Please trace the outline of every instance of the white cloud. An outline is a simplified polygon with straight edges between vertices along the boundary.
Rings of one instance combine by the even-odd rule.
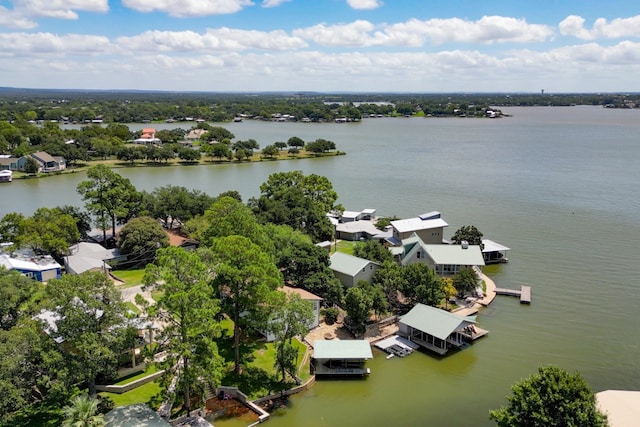
[[[78,20],[78,11],[101,13],[106,13],[109,9],[108,0],[12,0],[13,8],[9,9],[0,5],[0,26],[5,26],[11,28],[29,29],[37,26],[35,19],[44,17],[49,18],[73,20]]]
[[[142,12],[152,12],[156,11],[168,13],[171,17],[192,17],[236,13],[246,6],[254,5],[251,0],[183,0],[179,1],[173,0],[122,0],[123,5],[129,8]]]
[[[357,46],[361,47],[376,46],[388,46],[421,47],[428,41],[436,45],[447,43],[470,43],[487,44],[511,42],[516,43],[541,42],[553,36],[553,30],[545,25],[529,24],[524,20],[507,17],[495,16],[486,16],[477,21],[471,21],[458,18],[421,20],[411,19],[405,22],[395,24],[378,26],[364,20],[360,20],[345,24],[330,25],[320,24],[310,27],[294,30],[293,34],[299,37],[314,41],[317,45],[326,46]]]
[[[609,22],[603,18],[598,18],[594,23],[592,29],[585,28],[585,19],[580,16],[574,15],[570,15],[559,24],[559,29],[561,34],[567,36],[573,36],[585,40],[593,40],[603,38],[640,37],[640,15],[627,18],[617,18]]]
[[[382,6],[383,2],[380,0],[347,0],[348,5],[352,8],[358,10],[368,10],[375,9]]]
[[[348,24],[341,24],[328,26],[325,24],[320,24],[302,29],[294,30],[292,35],[311,40],[320,45],[325,46],[368,46],[372,44],[370,33],[376,28],[373,24],[364,20],[358,20]]]
[[[20,29],[28,29],[33,28],[37,26],[36,22],[2,6],[0,6],[0,26],[11,28]]]
[[[49,33],[0,33],[0,44],[3,48],[4,54],[11,53],[16,56],[49,55],[67,56],[80,55],[95,55],[111,53],[113,46],[107,37],[90,35],[72,34],[63,35],[61,36]]]
[[[250,49],[271,50],[293,50],[306,47],[307,43],[302,39],[290,36],[281,30],[266,32],[251,30],[242,30],[224,28],[210,29],[203,34],[190,31],[148,31],[132,37],[120,37],[116,41],[123,51],[130,51],[134,53],[138,51],[147,52],[172,52],[223,51],[241,51]]]
[[[267,8],[280,6],[282,3],[288,2],[292,0],[263,0],[262,5],[262,7]]]

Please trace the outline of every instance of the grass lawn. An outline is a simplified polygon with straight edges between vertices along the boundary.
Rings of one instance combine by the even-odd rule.
[[[114,402],[115,406],[125,406],[137,403],[149,403],[153,397],[161,392],[161,389],[159,384],[155,382],[151,382],[125,393],[120,394],[104,392],[99,393],[101,396],[110,398]]]
[[[112,271],[113,276],[123,281],[124,285],[119,286],[121,287],[131,287],[143,284],[142,283],[142,279],[144,274],[145,269],[134,269],[130,270],[124,270]]]
[[[158,369],[155,365],[151,364],[149,364],[146,369],[142,372],[134,375],[129,376],[114,384],[117,385],[124,385],[130,383],[146,376],[154,373],[158,371]]]
[[[136,305],[129,301],[124,302],[124,303],[127,309],[128,310],[129,310],[136,314],[140,314],[141,312],[141,311]]]
[[[337,251],[351,255],[353,255],[354,251],[354,246],[356,242],[352,241],[340,240],[337,244]]]

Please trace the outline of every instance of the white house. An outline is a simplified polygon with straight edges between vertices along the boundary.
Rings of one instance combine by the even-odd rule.
[[[443,244],[444,228],[449,225],[442,219],[441,213],[437,211],[432,212],[426,213],[413,218],[391,221],[390,224],[393,229],[393,239],[389,241],[395,245],[399,245],[401,241],[411,236],[415,233],[421,238],[423,242],[430,244]]]
[[[313,316],[312,320],[308,326],[307,324],[309,330],[314,328],[318,326],[320,321],[320,306],[322,298],[314,294],[303,289],[286,286],[282,286],[279,290],[289,295],[296,294],[300,296],[302,300],[309,302],[312,306],[312,310]],[[272,332],[268,331],[262,331],[263,334],[268,342],[275,341],[275,336]]]
[[[401,255],[401,264],[405,266],[416,263],[425,263],[440,275],[452,275],[457,273],[464,268],[479,268],[485,265],[484,259],[479,245],[470,245],[465,243],[461,245],[445,244],[425,244],[416,233],[413,236],[402,241],[403,247],[403,252]]]

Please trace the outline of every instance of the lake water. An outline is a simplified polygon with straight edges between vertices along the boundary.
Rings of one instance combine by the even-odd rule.
[[[368,365],[373,373],[364,381],[323,381],[291,399],[290,407],[270,420],[270,426],[359,426],[372,425],[489,426],[488,411],[503,404],[511,384],[533,373],[542,364],[556,364],[571,371],[580,370],[595,391],[610,389],[640,389],[640,298],[638,273],[640,233],[640,110],[613,110],[594,107],[504,108],[512,117],[495,120],[398,118],[369,119],[353,124],[320,124],[247,122],[224,125],[240,139],[255,138],[262,146],[297,135],[307,141],[319,138],[331,139],[346,156],[327,158],[234,165],[118,169],[140,189],[150,190],[166,184],[182,185],[215,195],[227,190],[239,190],[245,199],[259,194],[259,186],[274,172],[296,170],[328,176],[347,210],[376,208],[379,215],[411,216],[438,209],[449,224],[445,237],[450,237],[461,225],[474,224],[489,238],[512,248],[509,264],[484,269],[502,287],[532,286],[532,305],[522,307],[516,298],[499,297],[478,315],[479,324],[491,333],[468,348],[443,359],[417,352],[404,359],[387,360],[380,352]],[[81,173],[36,180],[19,180],[0,186],[0,216],[15,210],[29,215],[38,207],[81,203],[74,187],[86,176]]]

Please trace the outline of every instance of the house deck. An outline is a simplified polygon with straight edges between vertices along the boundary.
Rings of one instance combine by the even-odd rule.
[[[374,344],[378,348],[388,353],[396,356],[403,357],[411,353],[420,347],[418,345],[404,338],[397,335],[393,335]]]

